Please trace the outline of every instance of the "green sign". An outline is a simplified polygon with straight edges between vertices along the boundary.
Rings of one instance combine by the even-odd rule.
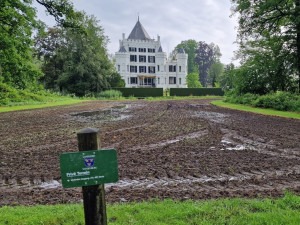
[[[60,163],[62,184],[64,188],[78,187],[85,186],[96,185],[117,182],[118,180],[118,171],[117,154],[115,149],[111,149],[99,150],[86,151],[67,153],[62,153],[60,156]]]

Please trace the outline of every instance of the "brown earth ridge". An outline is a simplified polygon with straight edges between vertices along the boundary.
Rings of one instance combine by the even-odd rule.
[[[70,106],[46,108],[45,109],[0,113],[0,206],[9,205],[23,205],[69,203],[82,201],[81,188],[65,189],[61,187],[59,157],[62,152],[78,152],[76,133],[81,129],[88,127],[99,128],[101,132],[101,148],[115,148],[118,154],[119,170],[119,182],[105,185],[107,202],[140,201],[155,198],[162,199],[169,198],[182,200],[189,199],[204,199],[226,197],[273,197],[280,196],[287,190],[300,194],[300,120],[267,116],[221,108],[211,105],[209,100],[198,100],[159,101],[93,101]]]

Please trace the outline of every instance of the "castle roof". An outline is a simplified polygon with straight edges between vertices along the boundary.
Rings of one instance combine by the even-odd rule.
[[[133,29],[128,37],[128,39],[139,40],[151,40],[150,36],[149,35],[146,31],[142,25],[139,20],[138,20]]]
[[[122,45],[119,50],[119,52],[124,52],[122,53],[127,52],[124,46]]]
[[[161,45],[158,50],[158,52],[163,52]]]
[[[182,53],[185,54],[185,50],[183,48],[179,48],[178,51],[178,53]]]

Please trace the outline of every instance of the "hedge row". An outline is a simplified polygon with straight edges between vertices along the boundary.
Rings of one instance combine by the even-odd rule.
[[[204,96],[208,95],[215,96],[223,96],[224,94],[223,90],[220,88],[170,88],[170,96]]]
[[[137,97],[159,97],[163,96],[163,88],[114,88],[112,89],[117,90],[121,92],[124,98],[125,97],[132,97],[130,96]]]

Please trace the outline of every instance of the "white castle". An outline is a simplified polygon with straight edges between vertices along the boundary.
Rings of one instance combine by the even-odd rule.
[[[187,70],[187,62],[188,56],[183,49],[179,49],[177,53],[168,59],[166,54],[162,49],[159,35],[156,40],[150,38],[150,37],[138,19],[136,24],[127,39],[125,37],[125,33],[122,34],[122,40],[120,40],[120,47],[119,51],[115,53],[115,65],[118,72],[124,80],[126,85],[125,87],[158,87],[166,89],[167,88],[186,88],[187,86],[186,82]]]

